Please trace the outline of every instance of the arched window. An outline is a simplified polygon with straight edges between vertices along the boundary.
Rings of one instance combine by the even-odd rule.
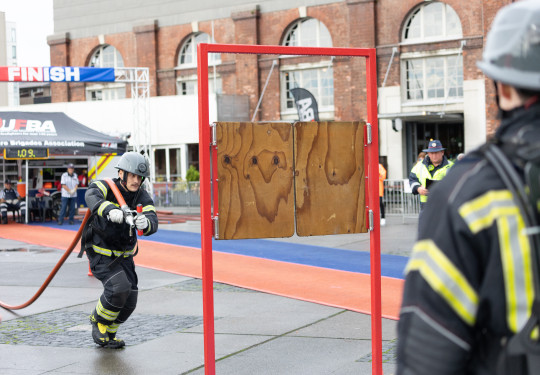
[[[121,83],[102,83],[96,84],[88,85],[86,89],[86,97],[88,101],[121,99],[125,98],[126,91],[125,84]],[[116,48],[110,45],[101,45],[93,54],[90,59],[89,67],[110,68],[124,67],[123,58]]]
[[[334,115],[334,89],[333,78],[332,59],[324,59],[316,62],[297,64],[286,64],[285,60],[282,60],[281,73],[281,114],[283,119],[292,119],[297,117],[296,109],[293,97],[290,90],[294,88],[303,88],[311,92],[317,102],[319,109],[319,117],[322,119],[333,119]],[[297,21],[288,28],[283,39],[283,45],[290,46],[332,47],[332,41],[330,33],[324,24],[318,20],[313,18],[304,18]]]
[[[197,67],[197,45],[200,43],[216,43],[207,33],[192,33],[185,41],[181,47],[177,63],[177,69],[191,69]],[[190,75],[188,76],[179,76],[177,80],[177,95],[195,95],[197,92],[197,75]],[[219,77],[210,68],[209,73],[209,91],[212,93],[221,93],[221,78]],[[210,66],[214,66],[221,64],[221,54],[209,53],[208,56],[208,62]]]
[[[318,20],[313,18],[305,18],[297,21],[289,28],[284,39],[283,45],[288,46],[294,46],[327,47],[332,47],[332,42],[330,34],[328,30],[324,24]]]
[[[413,11],[406,22],[402,38],[404,42],[424,42],[432,40],[440,40],[458,38],[462,37],[462,30],[459,18],[455,11],[449,5],[439,2],[434,2],[422,5]]]
[[[410,102],[441,102],[450,99],[459,99],[463,97],[463,60],[460,48],[442,50],[406,53],[401,54],[402,70],[402,83],[404,100]],[[417,44],[461,38],[462,32],[460,20],[456,13],[449,5],[439,2],[434,2],[421,5],[413,11],[405,23],[402,38],[403,44]]]

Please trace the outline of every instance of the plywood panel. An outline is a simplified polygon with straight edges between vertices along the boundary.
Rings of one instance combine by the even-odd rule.
[[[294,177],[293,160],[293,137],[292,124],[286,123],[219,122],[217,126],[217,159],[219,206],[219,239],[264,238],[289,237],[294,234],[294,196],[293,181]]]
[[[332,234],[362,233],[367,231],[365,220],[366,211],[365,204],[364,143],[364,122],[298,122],[294,124],[295,138],[296,230],[299,236],[327,235]]]

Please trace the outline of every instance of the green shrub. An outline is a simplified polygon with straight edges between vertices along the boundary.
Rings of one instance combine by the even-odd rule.
[[[186,181],[190,182],[195,181],[199,181],[199,171],[192,165],[191,165],[188,170],[186,174]]]

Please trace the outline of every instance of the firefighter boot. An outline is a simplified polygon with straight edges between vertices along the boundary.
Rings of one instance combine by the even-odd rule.
[[[92,326],[92,335],[93,341],[97,344],[101,346],[105,346],[108,344],[109,340],[109,336],[107,332],[107,326],[103,324],[98,322],[95,317],[96,314],[94,310],[90,317],[90,321]]]
[[[116,337],[116,333],[119,326],[119,323],[113,323],[107,327],[107,331],[109,339],[109,341],[107,345],[107,348],[118,349],[123,348],[125,345],[125,341]]]

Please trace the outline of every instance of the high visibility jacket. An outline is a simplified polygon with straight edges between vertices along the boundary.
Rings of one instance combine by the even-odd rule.
[[[499,354],[510,338],[522,328],[530,317],[535,294],[531,256],[532,251],[528,236],[524,232],[524,220],[510,192],[492,165],[487,162],[482,152],[476,150],[451,169],[440,186],[431,193],[419,225],[419,234],[406,270],[406,277],[398,331],[398,374],[439,374],[495,374]],[[499,140],[503,152],[515,163],[518,174],[524,176],[516,153],[528,142],[540,142],[540,103],[530,108],[514,110],[498,129],[495,139]],[[519,145],[510,147],[512,141]]]
[[[449,169],[453,166],[453,162],[449,161],[444,155],[442,162],[436,168],[431,162],[429,156],[426,156],[423,161],[418,163],[413,167],[409,176],[409,181],[413,194],[418,194],[418,188],[421,186],[426,187],[426,179],[437,180],[442,180],[446,175]],[[420,195],[420,202],[427,202],[428,196],[424,195]]]
[[[88,206],[92,213],[92,218],[88,223],[85,229],[84,246],[88,248],[87,244],[91,245],[91,249],[96,253],[107,256],[116,257],[127,257],[134,254],[136,250],[137,240],[137,229],[130,229],[129,225],[124,222],[120,224],[109,221],[107,217],[111,210],[120,208],[117,199],[105,180],[91,182],[85,195],[85,199]],[[128,191],[121,186],[120,180],[116,178],[113,180],[121,193],[126,203],[131,210],[135,210],[139,202],[143,207],[143,212],[150,223],[143,233],[146,237],[156,232],[158,228],[158,221],[156,211],[150,196],[144,189],[140,189],[136,192],[132,192]]]
[[[386,179],[387,173],[386,169],[381,165],[383,164],[379,164],[379,196],[382,197],[384,196],[384,180]]]

